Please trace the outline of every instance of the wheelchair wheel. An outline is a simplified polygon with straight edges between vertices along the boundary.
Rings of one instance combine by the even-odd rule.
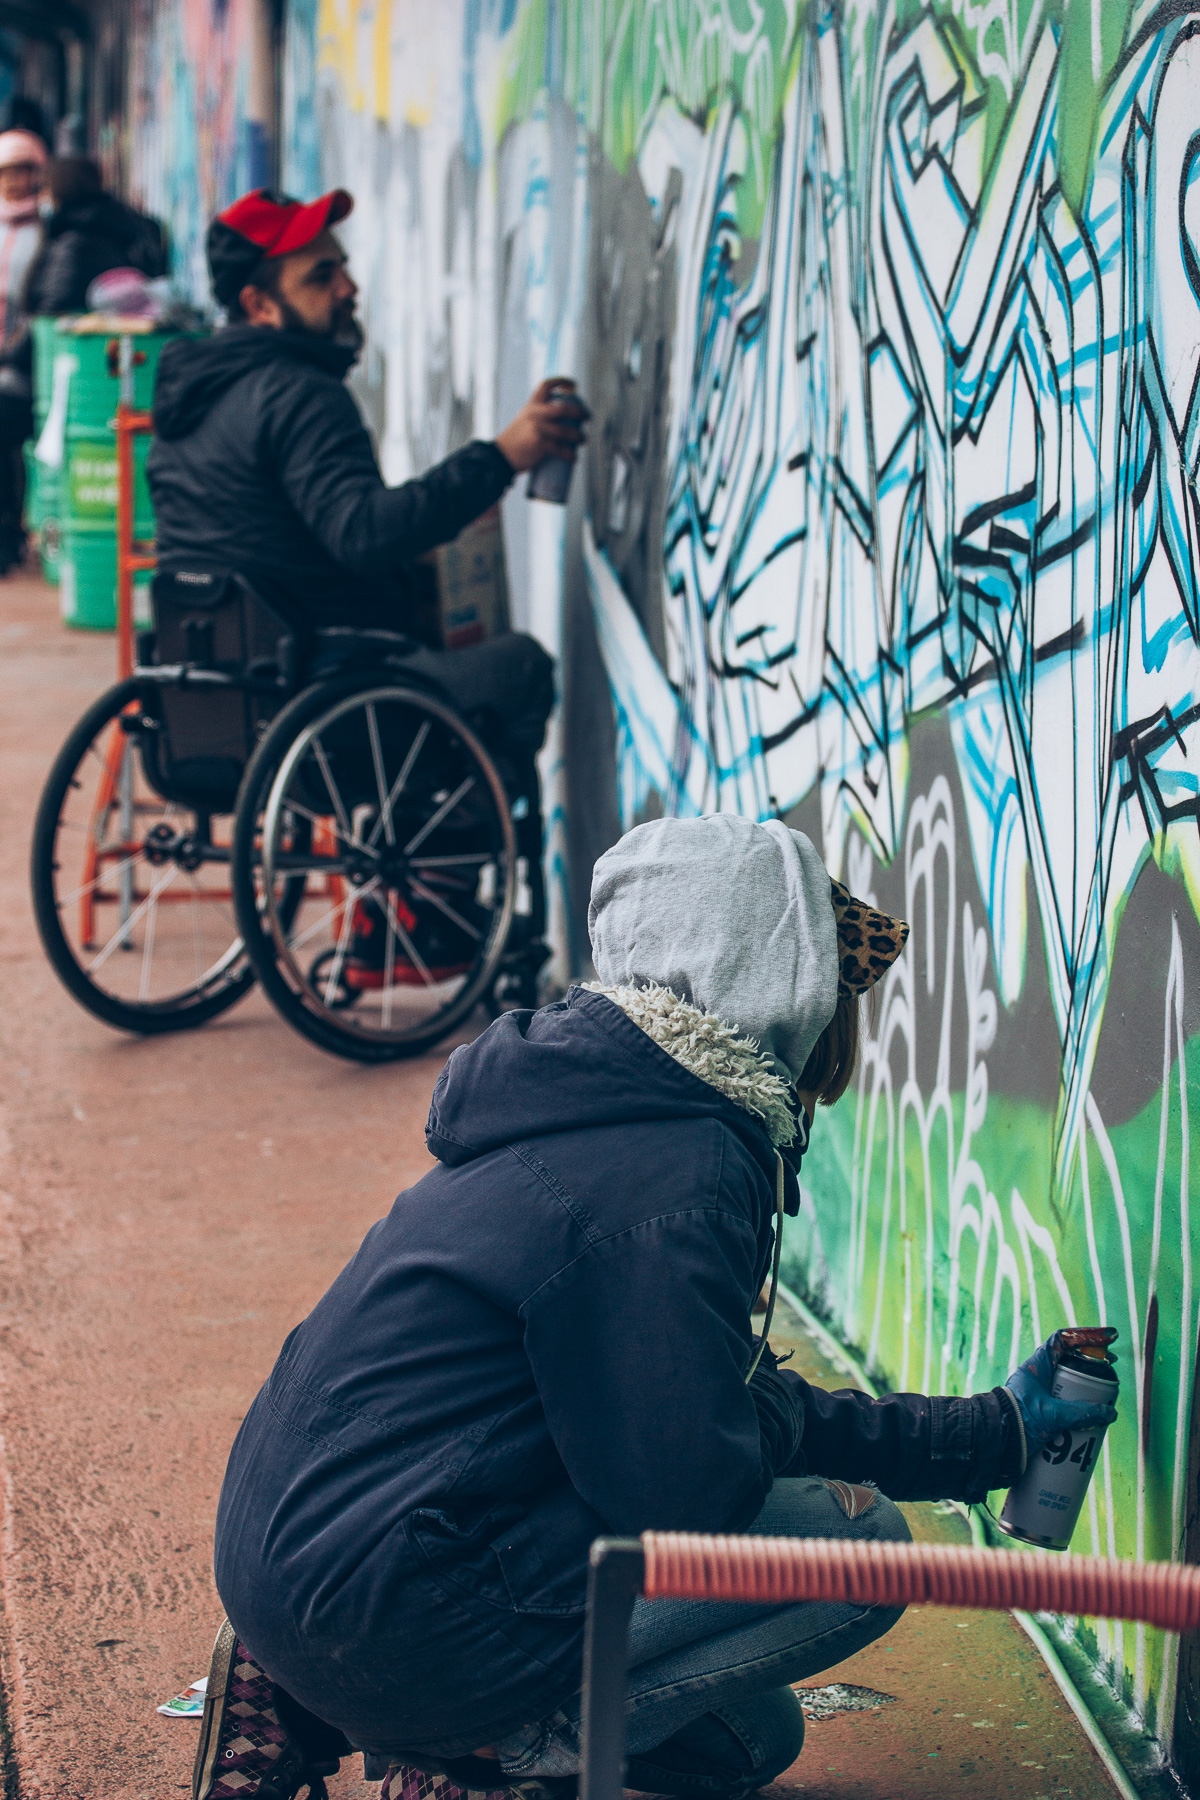
[[[139,740],[157,724],[143,708],[144,692],[136,677],[110,688],[80,719],[56,759],[40,801],[34,827],[31,875],[36,922],[47,956],[63,984],[82,1005],[109,1025],[147,1035],[200,1025],[231,1007],[255,982],[235,920],[229,882],[232,818],[218,818],[163,799],[146,781]]]
[[[441,1040],[488,994],[504,953],[516,901],[518,848],[505,786],[485,747],[452,709],[431,693],[358,675],[307,689],[276,717],[247,766],[238,803],[233,852],[233,887],[238,918],[256,975],[281,1016],[320,1047],[348,1058],[374,1063],[414,1055]],[[305,886],[298,905],[282,907],[280,896],[302,877]]]

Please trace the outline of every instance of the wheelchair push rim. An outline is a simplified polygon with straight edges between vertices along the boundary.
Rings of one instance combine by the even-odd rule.
[[[483,745],[453,710],[421,688],[359,684],[350,692],[320,694],[282,755],[264,800],[258,833],[257,932],[250,946],[266,993],[291,1022],[326,1049],[355,1059],[375,1060],[411,1054],[438,1041],[470,1013],[492,984],[512,924],[517,892],[517,844],[504,783]],[[299,906],[283,907],[280,896],[302,876],[307,886]],[[249,771],[241,805],[253,804],[254,782]],[[272,744],[265,740],[259,751],[270,760]]]
[[[255,982],[236,921],[230,887],[232,816],[205,812],[159,794],[148,779],[141,748],[144,735],[157,727],[147,696],[135,678],[110,689],[85,713],[61,748],[43,792],[35,822],[31,871],[35,917],[49,961],[74,998],[109,1025],[149,1035],[204,1023],[239,1000]]]

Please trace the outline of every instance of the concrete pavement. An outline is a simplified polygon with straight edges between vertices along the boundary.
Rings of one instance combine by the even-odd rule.
[[[422,1125],[442,1054],[373,1070],[328,1058],[286,1029],[257,995],[198,1033],[135,1042],[110,1031],[70,1001],[44,962],[30,920],[27,835],[43,777],[70,723],[113,675],[113,641],[63,631],[53,591],[30,579],[0,582],[0,1095],[0,1381],[3,1403],[3,1640],[7,1800],[157,1800],[187,1790],[195,1726],[158,1717],[153,1708],[205,1669],[219,1611],[209,1569],[213,1510],[229,1442],[280,1345],[397,1193],[428,1167]],[[930,1800],[949,1793],[1108,1800],[1114,1789],[1028,1643],[1008,1618],[913,1608],[890,1638],[820,1680],[869,1690],[866,1710],[839,1711],[811,1724],[806,1754],[776,1789],[827,1800]],[[376,1793],[347,1769],[331,1790],[340,1799]],[[927,1508],[912,1509],[922,1532],[959,1529]],[[828,1373],[808,1339],[795,1341],[813,1375]]]

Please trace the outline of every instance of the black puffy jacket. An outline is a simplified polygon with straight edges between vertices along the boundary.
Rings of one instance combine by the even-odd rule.
[[[134,267],[153,279],[167,272],[162,233],[156,223],[109,194],[81,195],[64,202],[46,222],[43,242],[29,270],[21,310],[28,315],[57,315],[85,310],[87,289],[97,276],[117,267]]]
[[[406,567],[423,551],[450,540],[502,496],[515,473],[494,443],[472,442],[420,478],[387,488],[357,406],[343,383],[356,353],[314,334],[233,324],[206,341],[181,340],[165,347],[160,360],[154,407],[155,437],[147,469],[156,514],[158,563],[165,570],[194,567],[239,571],[284,612],[315,624],[357,624],[417,631]]]
[[[162,232],[157,222],[107,194],[101,193],[68,199],[45,224],[43,238],[31,264],[20,300],[20,322],[0,351],[0,366],[26,377],[26,392],[31,392],[33,344],[29,321],[34,316],[54,316],[85,311],[87,290],[95,277],[112,269],[132,266],[153,279],[168,272]]]
[[[286,1691],[366,1750],[461,1753],[549,1712],[577,1689],[589,1543],[605,1531],[746,1529],[780,1474],[872,1479],[893,1498],[977,1498],[1017,1477],[1022,1451],[1013,1404],[1001,1390],[966,1398],[826,1392],[769,1365],[744,1382],[753,1346],[751,1310],[771,1261],[775,1192],[775,1154],[760,1122],[675,1061],[605,996],[574,988],[564,1003],[506,1015],[451,1057],[434,1093],[426,1140],[439,1165],[400,1198],[286,1345],[237,1434],[217,1514],[216,1575],[221,1598],[242,1639]]]

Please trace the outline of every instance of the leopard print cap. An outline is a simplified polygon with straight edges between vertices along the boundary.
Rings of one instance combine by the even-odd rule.
[[[831,878],[831,895],[836,924],[839,959],[838,996],[844,997],[865,991],[879,981],[904,948],[910,932],[909,923],[885,914],[856,899],[842,883]]]

